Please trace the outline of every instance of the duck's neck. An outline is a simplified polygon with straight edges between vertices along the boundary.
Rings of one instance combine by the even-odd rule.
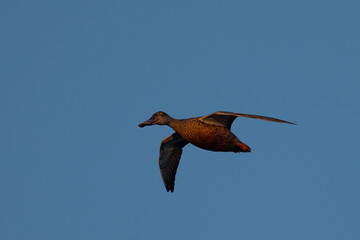
[[[181,121],[182,120],[175,119],[171,117],[170,116],[170,120],[168,124],[167,125],[175,130],[174,127],[176,128],[176,126],[178,126]]]
[[[173,130],[177,132],[181,132],[184,127],[185,127],[184,123],[185,123],[183,119],[173,119],[169,122],[168,126],[172,128]]]

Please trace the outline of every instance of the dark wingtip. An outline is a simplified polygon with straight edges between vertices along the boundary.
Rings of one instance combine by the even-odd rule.
[[[281,120],[281,123],[284,123],[293,125],[297,125],[297,123],[295,122],[291,122],[283,120]]]
[[[171,191],[169,192],[174,192],[174,186],[164,186],[166,187],[166,191],[168,192]]]

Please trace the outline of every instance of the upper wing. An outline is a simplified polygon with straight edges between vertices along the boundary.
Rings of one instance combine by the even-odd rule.
[[[201,121],[208,123],[222,126],[226,128],[230,129],[231,127],[232,122],[234,121],[236,117],[242,117],[258,119],[275,122],[285,123],[297,125],[294,123],[283,120],[275,118],[257,115],[249,114],[237,113],[221,111],[219,111],[200,118]]]
[[[174,133],[166,138],[161,142],[160,151],[159,164],[162,178],[167,191],[173,192],[175,183],[175,177],[177,169],[182,153],[182,148],[189,142],[184,139],[178,133]]]

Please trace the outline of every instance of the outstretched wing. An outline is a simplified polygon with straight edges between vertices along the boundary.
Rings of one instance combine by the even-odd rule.
[[[230,129],[232,124],[236,117],[242,117],[251,118],[269,121],[283,123],[292,124],[296,125],[295,123],[275,118],[264,116],[249,114],[237,113],[231,112],[219,111],[200,118],[201,121],[208,123],[222,126],[226,128]]]
[[[182,152],[182,148],[189,142],[184,139],[178,133],[174,133],[166,138],[161,142],[160,149],[159,165],[162,178],[167,191],[173,192],[175,183],[175,177]]]

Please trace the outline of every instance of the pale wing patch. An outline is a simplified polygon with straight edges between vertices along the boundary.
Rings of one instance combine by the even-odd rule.
[[[233,122],[236,118],[236,116],[229,115],[217,114],[218,112],[212,114],[199,118],[199,120],[205,123],[215,125],[221,126],[225,128],[230,129]]]

